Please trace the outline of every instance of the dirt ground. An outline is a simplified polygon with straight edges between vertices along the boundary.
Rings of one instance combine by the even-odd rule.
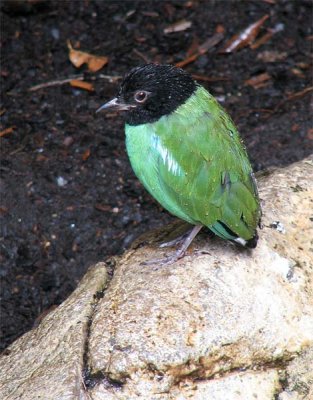
[[[23,3],[12,0],[1,3],[1,162],[0,205],[1,227],[1,349],[5,347],[20,335],[34,326],[37,317],[61,302],[71,293],[86,270],[92,263],[122,252],[139,234],[173,219],[146,193],[133,174],[125,150],[122,118],[115,114],[95,116],[95,109],[115,95],[119,80],[111,80],[106,76],[120,76],[133,67],[149,61],[175,64],[187,59],[185,68],[216,96],[233,117],[244,139],[256,171],[274,166],[282,166],[303,158],[313,152],[312,107],[312,0],[202,1],[50,1],[30,0]],[[78,69],[69,62],[67,40],[77,49],[108,57],[108,64],[97,72],[89,72],[85,66]],[[230,38],[266,15],[269,16],[261,25],[253,43],[234,51],[224,52]],[[72,87],[69,83],[33,88],[39,84],[76,77],[93,84],[93,91]],[[198,46],[220,33],[218,44],[201,53]],[[193,24],[178,25],[179,32],[165,33],[164,29],[183,19]],[[194,53],[198,54],[193,62],[187,58]]]

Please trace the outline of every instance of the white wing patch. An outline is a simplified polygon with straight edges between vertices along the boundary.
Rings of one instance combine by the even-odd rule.
[[[247,241],[240,237],[238,237],[232,240],[235,241],[237,243],[238,243],[243,246],[246,246],[247,242]]]
[[[157,150],[163,162],[167,167],[172,174],[176,176],[178,175],[182,175],[183,173],[182,169],[175,159],[172,156],[169,152],[168,149],[163,146],[159,137],[155,135],[152,138],[153,147]]]

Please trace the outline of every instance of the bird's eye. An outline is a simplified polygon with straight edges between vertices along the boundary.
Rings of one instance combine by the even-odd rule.
[[[136,102],[141,103],[145,102],[147,98],[148,94],[147,92],[143,91],[139,91],[135,93],[134,98]]]

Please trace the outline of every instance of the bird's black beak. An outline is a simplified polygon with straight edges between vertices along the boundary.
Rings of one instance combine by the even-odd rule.
[[[135,105],[129,105],[122,102],[117,98],[115,98],[101,106],[100,108],[96,110],[96,113],[110,108],[114,109],[118,111],[125,111],[130,109],[136,107]]]

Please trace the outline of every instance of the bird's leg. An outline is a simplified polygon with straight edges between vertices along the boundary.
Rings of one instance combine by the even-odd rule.
[[[159,247],[161,248],[166,247],[170,247],[175,246],[184,241],[187,236],[192,231],[190,230],[180,235],[174,239],[170,241],[162,243]]]
[[[179,259],[183,257],[186,251],[192,242],[203,226],[204,225],[196,225],[188,234],[188,235],[185,239],[182,245],[179,249],[175,251],[175,253],[162,259],[157,259],[148,261],[143,263],[145,265],[158,264],[165,265],[169,265],[175,262]]]
[[[185,240],[184,241],[181,247],[175,252],[174,257],[176,256],[176,257],[175,261],[183,256],[195,237],[199,232],[202,229],[203,225],[196,225],[189,233]]]

